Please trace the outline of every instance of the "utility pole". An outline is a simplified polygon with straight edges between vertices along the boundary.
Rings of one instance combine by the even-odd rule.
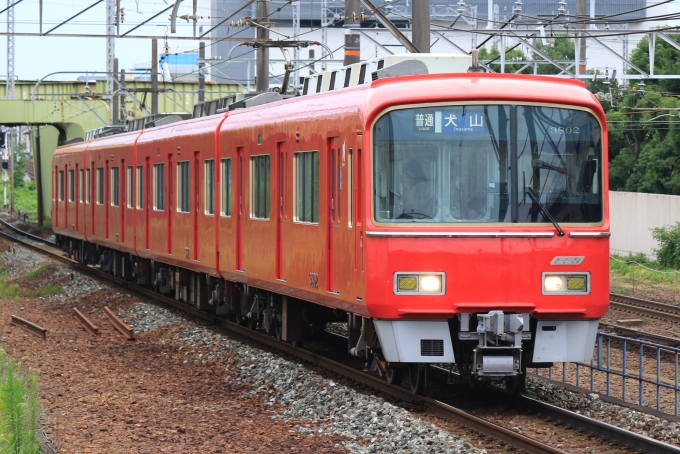
[[[361,20],[360,15],[360,0],[345,0],[345,11],[344,34],[345,49],[344,56],[344,65],[348,65],[360,62],[360,33],[356,29],[360,27]]]
[[[14,212],[14,158],[15,160],[14,151],[14,141],[15,139],[14,128],[10,128],[7,132],[7,144],[10,148],[10,156],[9,154],[10,162],[10,208],[10,212]]]
[[[151,86],[152,92],[151,96],[152,100],[152,107],[151,111],[152,115],[158,114],[159,109],[158,102],[158,40],[153,38],[152,43],[152,51],[151,74]]]
[[[119,104],[120,102],[119,110],[119,115],[120,123],[125,123],[127,119],[127,114],[125,106],[125,95],[122,91],[119,97]],[[120,87],[125,88],[126,75],[126,71],[124,69],[120,71]]]
[[[256,49],[256,60],[257,64],[256,77],[256,91],[261,92],[266,92],[269,87],[269,48],[265,46],[261,46]],[[257,27],[256,38],[258,42],[269,39],[269,31],[267,27],[269,20],[270,3],[269,0],[257,0],[256,20],[261,26]]]
[[[204,64],[205,56],[205,42],[199,42],[199,61],[198,68],[199,66],[198,75],[198,103],[201,103],[205,101],[205,76],[204,72],[205,62]]]
[[[430,44],[430,0],[418,0],[412,2],[412,43],[421,53],[429,53],[431,45]]]
[[[300,1],[296,0],[291,3],[293,14],[293,39],[297,41],[300,35]],[[294,82],[293,84],[294,92],[297,92],[297,88],[300,84],[299,71],[300,51],[300,47],[294,47],[293,62],[295,68],[293,74],[293,78]]]
[[[40,126],[36,126],[34,162],[34,174],[36,182],[37,204],[37,218],[38,226],[42,227],[44,222],[43,203],[42,178],[41,163]]]
[[[116,9],[116,0],[106,0],[106,32],[108,37],[106,39],[106,69],[107,73],[106,78],[106,85],[107,95],[111,96],[115,89],[114,84],[115,72],[114,74],[115,42],[115,38],[112,37],[116,35],[117,10]]]
[[[7,0],[7,71],[6,90],[5,99],[16,99],[15,92],[14,58],[14,6],[15,0]]]
[[[113,96],[114,90],[109,93],[112,97],[111,118],[111,125],[115,125],[119,124],[119,96]],[[114,81],[117,77],[118,71],[118,59],[114,57],[113,62],[113,75]],[[109,76],[107,74],[107,81]]]
[[[585,74],[586,70],[586,41],[581,32],[576,40],[578,44],[576,48],[577,70],[577,74]],[[577,19],[581,22],[576,25],[577,30],[585,31],[586,25],[583,21],[587,16],[586,7],[586,0],[576,0],[576,13]]]

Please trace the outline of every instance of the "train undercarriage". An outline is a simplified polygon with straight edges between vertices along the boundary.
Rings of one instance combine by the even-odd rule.
[[[389,356],[381,344],[378,332],[381,322],[344,311],[322,306],[295,298],[149,259],[76,239],[58,236],[56,240],[66,255],[82,264],[96,267],[107,273],[205,311],[225,318],[250,328],[267,332],[279,339],[299,345],[323,332],[329,323],[345,323],[348,353],[365,359],[365,367],[377,372],[391,384],[400,384],[408,375],[411,390],[418,394],[425,394],[428,376],[428,362],[396,362],[386,360]],[[449,369],[451,381],[472,386],[489,381],[501,382],[509,393],[517,393],[524,388],[526,367],[550,367],[553,363],[531,363],[533,344],[532,332],[536,333],[536,322],[527,314],[505,314],[501,311],[492,311],[487,314],[461,314],[447,321],[455,362],[441,364]]]

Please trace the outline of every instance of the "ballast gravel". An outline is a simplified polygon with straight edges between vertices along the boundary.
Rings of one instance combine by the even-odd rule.
[[[575,393],[564,388],[534,377],[529,376],[527,380],[527,395],[534,398],[609,424],[628,430],[674,445],[680,445],[680,424],[672,421],[626,407],[609,403],[599,399],[599,395],[595,393],[587,394]]]
[[[380,452],[399,453],[483,453],[487,450],[472,447],[469,443],[430,423],[422,421],[406,410],[377,397],[365,395],[345,386],[326,379],[303,365],[257,349],[201,326],[182,328],[166,340],[179,343],[189,361],[203,362],[207,359],[223,358],[225,363],[226,380],[232,380],[236,383],[250,385],[253,389],[243,395],[259,398],[275,410],[280,409],[282,413],[271,418],[302,421],[294,427],[301,433],[311,437],[322,435],[338,435],[352,440],[335,446],[353,453],[376,453]],[[179,321],[172,312],[149,304],[136,304],[128,310],[118,314],[131,326],[150,331]]]

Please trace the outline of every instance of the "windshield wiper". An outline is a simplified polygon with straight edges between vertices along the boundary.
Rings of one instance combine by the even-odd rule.
[[[525,186],[525,190],[534,203],[538,205],[545,217],[547,217],[552,223],[556,229],[560,237],[566,235],[559,225],[547,209],[540,201],[538,196],[535,191],[531,187]]]

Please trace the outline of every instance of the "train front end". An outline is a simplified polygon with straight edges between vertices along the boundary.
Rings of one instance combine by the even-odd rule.
[[[546,367],[556,362],[590,361],[600,320],[609,306],[609,231],[607,189],[606,125],[600,105],[582,84],[551,79],[463,75],[459,78],[434,80],[421,86],[422,97],[410,99],[402,93],[416,93],[416,80],[402,88],[399,101],[385,101],[370,123],[371,213],[366,230],[367,272],[367,302],[379,340],[379,356],[387,372],[407,365],[415,374],[424,363],[455,363],[459,374],[468,379],[523,381],[526,367]],[[455,100],[437,101],[449,90],[461,93]],[[387,100],[390,86],[382,88]]]

